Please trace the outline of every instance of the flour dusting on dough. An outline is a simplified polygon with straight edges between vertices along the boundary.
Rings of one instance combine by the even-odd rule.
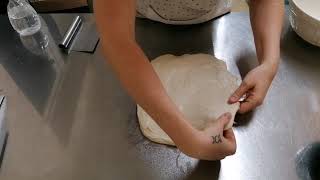
[[[219,60],[210,55],[202,54],[197,54],[193,55],[185,55],[181,56],[165,55],[159,57],[152,61],[152,65],[159,77],[169,96],[182,112],[191,125],[199,130],[203,130],[206,126],[209,123],[216,120],[221,114],[228,112],[232,113],[233,117],[226,129],[231,128],[233,123],[235,114],[239,108],[239,102],[230,106],[227,102],[228,98],[238,87],[238,79],[229,72],[228,73],[226,65],[223,60]],[[175,145],[173,141],[170,138],[145,111],[139,106],[137,106],[137,113],[141,130],[144,135],[151,140],[158,143],[171,145]]]

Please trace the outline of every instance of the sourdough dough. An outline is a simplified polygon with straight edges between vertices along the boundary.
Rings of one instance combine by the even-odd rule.
[[[159,57],[152,61],[152,65],[159,77],[168,94],[185,116],[192,126],[200,130],[203,130],[209,122],[214,121],[221,115],[226,112],[232,113],[233,117],[226,129],[231,128],[233,123],[234,117],[239,107],[238,103],[231,105],[227,103],[229,96],[238,88],[237,78],[227,71],[226,64],[222,61],[217,59],[210,55],[202,54],[198,54],[194,55],[185,55],[181,56],[165,55]],[[137,106],[137,113],[142,133],[152,141],[163,144],[174,145],[174,143],[170,138],[155,122],[140,106]]]

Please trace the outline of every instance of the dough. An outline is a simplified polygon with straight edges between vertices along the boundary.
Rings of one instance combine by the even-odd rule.
[[[227,71],[226,64],[222,61],[217,59],[210,55],[202,54],[198,54],[194,55],[185,55],[181,56],[165,55],[159,57],[152,61],[152,65],[160,79],[169,96],[182,112],[192,126],[200,130],[203,130],[209,122],[215,121],[219,116],[226,112],[230,112],[233,116],[226,129],[231,128],[233,124],[234,117],[239,107],[239,103],[231,105],[227,104],[228,97],[238,88],[237,78]],[[140,106],[137,106],[137,113],[142,133],[152,141],[163,144],[174,145],[174,143],[170,138],[156,123]]]

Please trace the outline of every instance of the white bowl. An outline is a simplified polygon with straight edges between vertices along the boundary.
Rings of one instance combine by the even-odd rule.
[[[304,39],[305,40],[312,44],[320,47],[320,0],[290,0],[290,22],[292,27],[298,35]]]

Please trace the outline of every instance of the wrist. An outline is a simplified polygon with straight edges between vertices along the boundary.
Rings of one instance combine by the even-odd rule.
[[[269,59],[265,59],[260,61],[260,63],[261,61],[260,66],[262,66],[266,68],[269,75],[273,78],[277,72],[279,64],[279,58],[275,58],[271,59],[271,58]]]
[[[260,65],[265,64],[271,65],[274,66],[278,66],[278,65],[280,61],[280,57],[278,56],[272,56],[270,57],[264,57],[260,59],[259,58]]]
[[[200,139],[199,138],[198,139],[199,135],[196,129],[192,127],[179,132],[180,135],[179,136],[172,139],[179,150],[183,152],[185,154],[191,157],[198,158],[202,153],[199,148],[201,143]]]
[[[173,140],[176,145],[182,148],[186,146],[190,146],[190,145],[196,136],[197,130],[187,121],[183,115],[182,116],[176,117],[177,118],[171,120],[172,129],[170,131],[172,132],[167,132],[168,136],[170,134],[171,139]]]

